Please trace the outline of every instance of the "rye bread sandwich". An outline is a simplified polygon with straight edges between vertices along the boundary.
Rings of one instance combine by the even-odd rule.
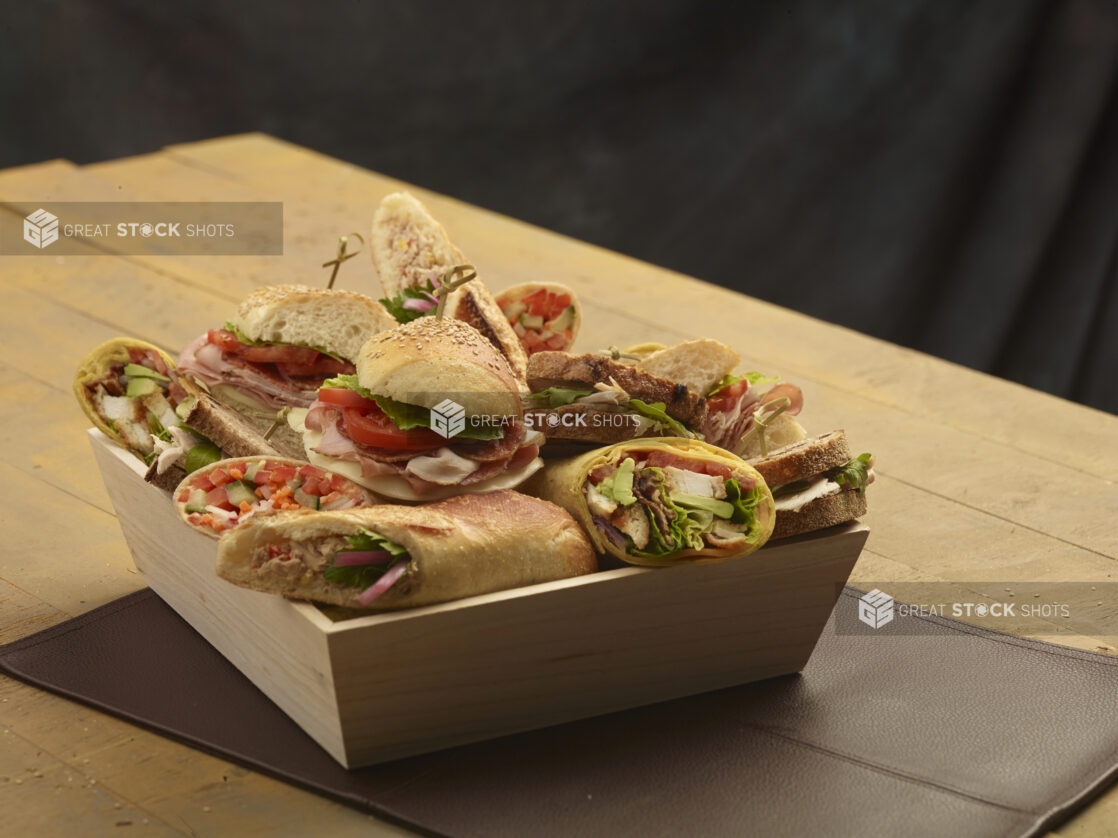
[[[867,453],[852,457],[843,430],[836,430],[821,436],[801,441],[772,452],[768,455],[750,460],[751,465],[761,474],[772,489],[776,513],[776,520],[772,538],[783,538],[814,531],[857,519],[867,512],[866,487],[874,481],[873,456]]]
[[[691,391],[702,394],[707,403],[706,413],[698,430],[705,441],[747,458],[760,454],[762,442],[757,433],[751,434],[758,416],[769,413],[768,405],[781,402],[783,409],[770,419],[765,429],[765,449],[779,447],[804,439],[807,434],[795,418],[803,407],[803,394],[798,386],[753,371],[737,372],[741,359],[735,349],[714,339],[704,338],[684,342],[647,353],[634,363],[637,368],[682,384]]]
[[[354,375],[340,375],[326,381],[308,411],[293,411],[288,420],[302,433],[306,454],[312,463],[344,475],[386,497],[412,501],[431,500],[464,493],[482,493],[516,486],[543,465],[538,456],[542,435],[532,432],[524,422],[518,383],[502,354],[473,328],[459,320],[425,317],[374,336],[360,349]]]
[[[552,440],[585,444],[590,447],[633,439],[658,436],[693,437],[705,421],[706,404],[701,395],[680,384],[601,354],[577,354],[555,351],[541,351],[529,358],[527,383],[531,392],[525,401],[530,423]]]
[[[384,505],[336,512],[289,511],[256,514],[220,538],[216,573],[234,584],[260,591],[351,608],[393,610],[441,603],[465,597],[589,573],[597,569],[596,557],[584,533],[565,511],[550,503],[507,490],[480,495],[466,495],[419,506]]]
[[[352,373],[357,352],[370,336],[395,324],[378,301],[350,291],[312,288],[299,285],[279,285],[257,289],[240,303],[233,319],[220,328],[210,329],[190,343],[181,353],[178,368],[222,404],[241,414],[262,433],[273,427],[279,410],[294,407],[309,407],[323,381],[333,375]],[[301,441],[282,426],[271,438],[275,447],[288,456],[302,456]]]
[[[379,275],[385,298],[380,301],[400,324],[433,314],[439,278],[468,261],[452,241],[444,228],[421,202],[406,191],[387,195],[378,206],[372,223],[371,242],[372,259]],[[450,293],[445,310],[449,316],[465,322],[482,334],[506,359],[515,377],[522,381],[526,371],[527,356],[521,341],[504,315],[493,295],[481,279],[477,278]]]

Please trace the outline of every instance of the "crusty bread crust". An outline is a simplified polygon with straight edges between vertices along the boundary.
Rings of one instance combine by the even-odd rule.
[[[750,459],[750,464],[760,472],[770,487],[775,488],[799,480],[809,479],[826,471],[849,462],[852,458],[843,430],[836,430],[821,436],[803,440],[771,453],[767,457]]]
[[[266,574],[252,568],[252,555],[260,545],[352,534],[364,526],[407,548],[413,569],[404,579],[375,601],[371,610],[391,610],[433,604],[489,592],[584,574],[598,569],[590,541],[567,512],[556,505],[507,490],[482,495],[466,495],[416,507],[386,505],[334,512],[299,511],[257,514],[223,535],[219,542],[217,575],[244,587],[348,607],[360,607],[356,599],[362,590],[328,583],[317,572],[308,579]]]
[[[608,382],[611,377],[631,396],[650,403],[663,402],[669,415],[688,425],[698,426],[706,415],[706,401],[702,396],[689,390],[684,386],[640,370],[631,365],[616,362],[603,355],[588,354],[574,355],[570,353],[545,351],[530,356],[528,366],[528,385],[534,393],[552,387],[579,389],[592,389],[597,382]]]
[[[521,416],[519,387],[503,355],[475,329],[460,320],[423,317],[372,337],[361,350],[355,363],[360,384],[374,393],[407,403],[432,408],[448,397],[465,407],[469,415]]]
[[[351,361],[368,338],[385,327],[392,318],[380,303],[369,297],[350,291],[309,287],[301,285],[276,285],[257,289],[240,303],[233,324],[251,340],[293,344],[323,349]]]
[[[740,355],[733,348],[714,339],[704,338],[683,342],[652,353],[635,363],[636,367],[657,376],[683,384],[693,391],[705,396],[728,374],[732,372],[741,361]]]
[[[454,311],[454,317],[472,326],[498,349],[507,360],[512,371],[519,381],[526,377],[528,356],[522,344],[504,316],[490,291],[479,279],[475,279],[456,292],[457,299]]]
[[[816,499],[797,511],[777,510],[772,539],[784,538],[815,531],[859,518],[867,512],[866,492],[852,489],[846,489],[836,494]]]
[[[419,200],[406,191],[388,194],[379,204],[372,222],[371,245],[372,260],[377,270],[385,296],[394,297],[402,288],[414,286],[436,278],[450,268],[467,261],[461,251],[453,245],[445,229]]]

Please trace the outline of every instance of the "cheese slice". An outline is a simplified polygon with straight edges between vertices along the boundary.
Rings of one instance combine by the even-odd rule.
[[[507,471],[466,487],[456,486],[437,487],[420,494],[402,477],[395,475],[364,477],[359,463],[319,454],[313,450],[321,441],[322,433],[305,427],[305,418],[309,410],[300,408],[291,410],[288,416],[288,423],[292,429],[301,434],[307,458],[311,464],[346,477],[378,494],[395,499],[417,502],[438,500],[463,494],[478,494],[517,487],[543,466],[543,460],[538,456],[514,472]]]

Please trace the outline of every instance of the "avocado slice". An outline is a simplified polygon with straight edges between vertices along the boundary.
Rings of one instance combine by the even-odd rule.
[[[135,398],[147,396],[160,391],[161,390],[159,382],[150,378],[137,377],[132,379],[128,382],[125,394],[126,396]]]
[[[149,368],[139,364],[129,363],[124,366],[123,374],[135,378],[145,378],[165,382],[170,382],[169,378]]]

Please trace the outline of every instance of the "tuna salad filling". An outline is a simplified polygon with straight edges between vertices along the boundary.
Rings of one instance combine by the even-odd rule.
[[[391,588],[405,589],[410,574],[414,574],[415,567],[406,548],[381,535],[361,527],[351,536],[338,535],[321,538],[258,545],[252,556],[252,569],[261,574],[306,582],[319,574],[327,583],[341,587],[362,589],[357,598],[358,605],[367,607]]]
[[[702,550],[706,548],[727,548],[755,542],[763,529],[755,510],[764,494],[753,479],[722,464],[694,460],[661,451],[650,451],[626,456],[617,463],[600,466],[592,471],[583,489],[592,518],[602,535],[617,547],[634,556],[664,557],[686,550]]]

